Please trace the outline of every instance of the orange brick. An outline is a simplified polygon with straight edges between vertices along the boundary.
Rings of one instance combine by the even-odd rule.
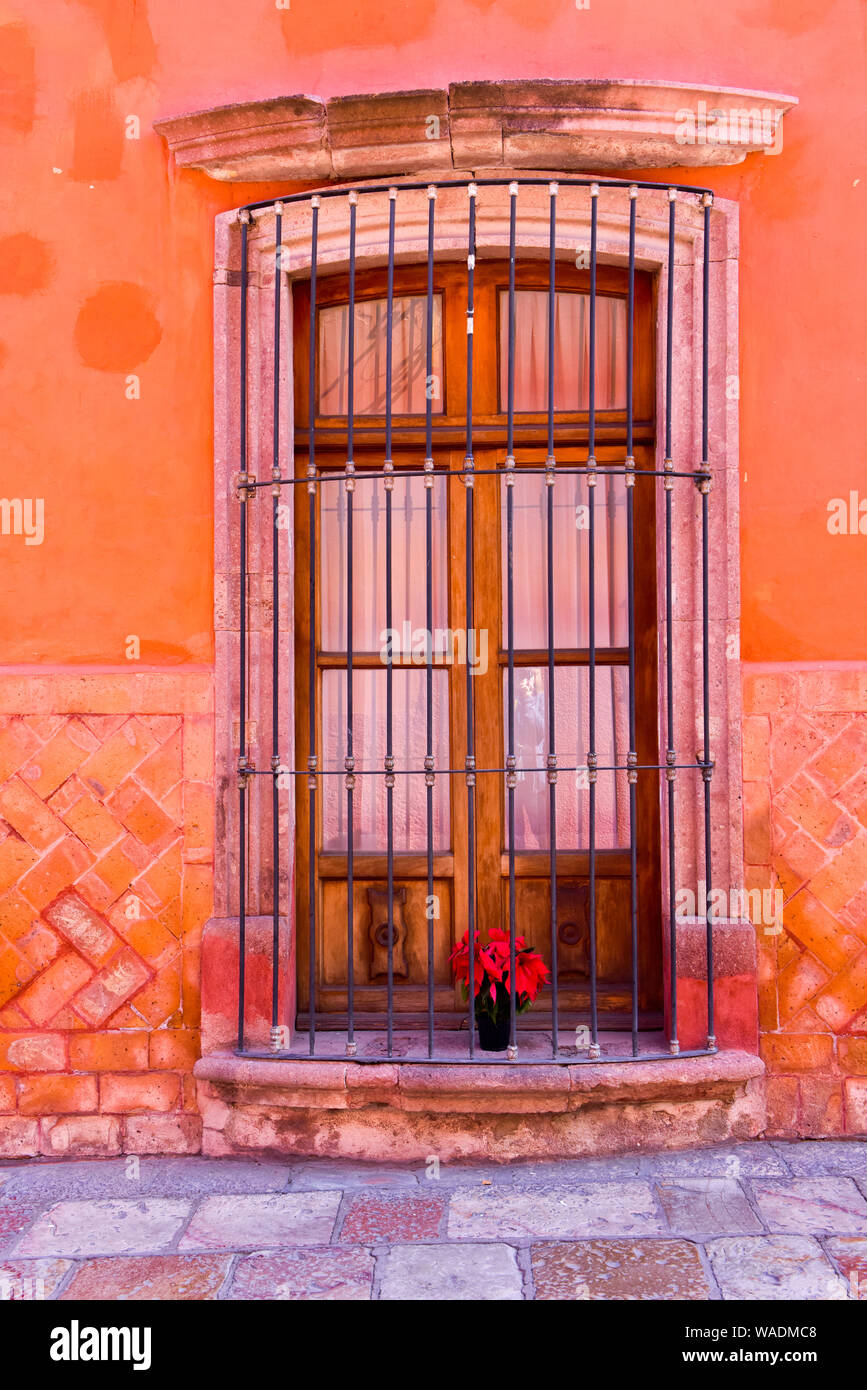
[[[193,930],[204,925],[213,912],[213,872],[210,866],[185,865],[183,888],[182,931],[184,936]]]
[[[798,958],[780,972],[778,979],[779,1015],[781,1023],[786,1024],[809,1001],[830,978],[829,972],[807,951],[799,954]]]
[[[63,823],[45,804],[41,797],[19,778],[15,776],[0,789],[0,810],[5,818],[25,841],[37,850],[44,850],[67,834]]]
[[[12,1158],[35,1157],[39,1151],[39,1130],[38,1121],[16,1115],[0,1118],[0,1157]]]
[[[845,1131],[847,1135],[867,1137],[867,1080],[849,1078],[844,1083],[844,1097]]]
[[[8,1113],[16,1111],[16,1086],[14,1078],[10,1076],[2,1076],[0,1079],[0,1112]]]
[[[69,1039],[70,1067],[77,1071],[130,1071],[148,1068],[148,1036],[145,1031],[137,1032],[97,1033],[81,1033]]]
[[[34,967],[13,947],[0,948],[0,1005],[6,1004],[18,994],[34,974]]]
[[[131,1001],[135,1009],[155,1028],[165,1023],[177,1013],[180,1008],[180,962],[172,962],[161,970]]]
[[[838,921],[812,893],[810,889],[804,888],[785,905],[783,920],[785,931],[801,945],[814,953],[830,971],[837,972],[861,949],[862,944],[858,938],[843,931]]]
[[[135,886],[140,888],[142,880],[152,892],[160,905],[168,903],[181,892],[181,843],[177,841],[168,848],[165,852],[141,877]]]
[[[798,1078],[790,1076],[767,1076],[765,1083],[767,1106],[767,1134],[771,1137],[779,1137],[796,1134],[798,1126]]]
[[[66,1040],[61,1033],[14,1033],[0,1033],[0,1070],[22,1072],[65,1071],[68,1067]]]
[[[841,809],[806,773],[801,773],[775,798],[775,811],[780,810],[789,816],[821,845],[826,846],[832,841],[837,846],[855,834],[855,828]]]
[[[16,835],[10,834],[0,845],[0,893],[19,882],[21,878],[38,859],[38,852]]]
[[[837,850],[826,867],[814,875],[810,885],[813,892],[833,913],[838,911],[867,883],[867,834],[862,832],[856,839],[850,841]]]
[[[211,784],[185,782],[183,792],[184,818],[184,850],[203,849],[212,850],[214,842],[214,817],[215,811],[213,791]]]
[[[770,673],[744,673],[743,690],[744,709],[749,714],[777,713],[781,707],[794,705],[796,699],[797,689],[794,677],[788,674]]]
[[[833,1062],[833,1038],[826,1034],[813,1035],[795,1034],[766,1034],[761,1038],[760,1045],[761,1054],[772,1071],[778,1073],[830,1072]]]
[[[180,943],[156,918],[143,918],[127,922],[123,935],[129,946],[155,970],[159,970],[180,954]]]
[[[813,769],[821,775],[832,792],[836,791],[862,769],[867,761],[867,726],[862,716],[848,723],[834,740],[816,756],[812,765]]]
[[[151,1115],[133,1116],[124,1121],[123,1151],[130,1154],[196,1154],[201,1148],[202,1119],[197,1115],[185,1114],[181,1115]]]
[[[75,1010],[93,1027],[101,1026],[148,978],[147,966],[128,948],[124,946],[81,991],[75,999]]]
[[[172,1073],[149,1073],[143,1075],[114,1073],[105,1073],[100,1080],[101,1113],[115,1114],[142,1111],[166,1112],[177,1108],[180,1096],[180,1078]]]
[[[805,1137],[821,1138],[841,1134],[843,1126],[843,1095],[842,1080],[824,1077],[803,1076],[799,1081],[800,1131]]]
[[[859,956],[825,988],[814,1003],[815,1010],[834,1031],[840,1032],[867,1003],[867,950]]]
[[[22,1077],[19,1083],[19,1112],[26,1115],[39,1115],[65,1113],[85,1114],[97,1110],[97,1079],[93,1076],[52,1074]]]
[[[745,857],[748,863],[755,865],[763,865],[770,862],[771,855],[770,792],[767,782],[744,782],[743,789],[744,835]]]
[[[784,842],[780,851],[774,855],[772,862],[786,897],[790,897],[826,863],[827,851],[799,828],[793,835]]]
[[[38,1026],[46,1024],[68,1005],[70,1000],[93,975],[92,967],[74,952],[68,950],[56,960],[23,991],[17,1002],[32,1023]]]
[[[143,785],[152,796],[159,800],[180,780],[182,773],[182,732],[179,728],[171,737],[136,769],[136,780]]]
[[[105,1157],[119,1154],[121,1150],[121,1122],[113,1116],[101,1115],[71,1115],[44,1119],[40,1123],[40,1149],[44,1154],[68,1157]]]
[[[15,942],[30,932],[35,924],[39,922],[39,917],[31,905],[16,890],[12,890],[0,900],[0,931],[7,940]]]
[[[46,926],[36,919],[30,931],[18,940],[17,947],[37,971],[44,969],[58,954],[62,948],[63,944],[60,938]]]
[[[770,774],[770,725],[768,716],[746,716],[742,722],[743,776],[745,781],[768,781]]]
[[[867,1038],[861,1037],[841,1037],[838,1041],[838,1056],[841,1072],[867,1076]]]
[[[177,714],[169,714],[147,715],[138,715],[140,723],[152,733],[159,743],[163,743],[167,740],[181,727],[181,716]]]
[[[0,723],[0,782],[4,782],[28,760],[39,746],[40,741],[36,733],[20,720],[5,715]]]
[[[117,936],[105,921],[100,917],[73,891],[67,891],[42,910],[44,918],[62,934],[77,951],[97,966],[103,965],[119,944]]]
[[[109,808],[141,842],[150,846],[162,839],[174,828],[172,822],[151,796],[133,781],[125,781],[108,803]]]
[[[822,747],[824,740],[820,731],[800,715],[794,715],[773,728],[771,759],[774,785],[780,787],[789,782],[807,761],[813,758]]]
[[[94,866],[94,872],[104,883],[111,894],[111,902],[128,890],[134,880],[148,864],[150,858],[146,849],[128,834],[123,841],[108,851]]]
[[[214,778],[214,720],[210,717],[187,715],[184,720],[183,729],[183,774],[186,781],[209,782]]]
[[[198,1031],[189,1029],[158,1029],[149,1034],[149,1058],[151,1068],[158,1070],[190,1071],[200,1054],[200,1041]]]
[[[19,887],[22,893],[36,908],[41,910],[91,865],[93,857],[88,849],[72,837],[68,837],[65,841],[52,849],[21,878]]]
[[[65,822],[74,833],[92,850],[99,855],[124,836],[124,828],[91,793],[87,792],[81,797],[62,815]]]
[[[120,728],[82,765],[79,775],[93,790],[101,800],[109,795],[129,774],[140,763],[157,747],[157,741],[145,725],[135,719],[130,719]]]
[[[97,741],[87,729],[76,721],[72,721],[69,725],[60,731],[41,748],[21,770],[21,776],[43,800],[48,798],[79,766],[98,746]]]

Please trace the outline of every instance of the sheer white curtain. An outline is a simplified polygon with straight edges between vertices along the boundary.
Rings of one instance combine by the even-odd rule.
[[[589,403],[589,295],[575,292],[555,292],[554,353],[554,410],[561,411],[587,410]],[[518,290],[515,297],[515,382],[514,405],[517,412],[546,411],[548,403],[548,328],[549,294],[543,290]],[[597,296],[596,339],[596,409],[623,408],[626,394],[626,303],[621,298]],[[500,410],[506,410],[508,393],[508,293],[500,292]]]
[[[423,414],[427,408],[426,367],[427,300],[425,296],[401,296],[393,300],[393,320],[392,409],[395,414]],[[355,310],[355,332],[354,413],[360,415],[383,415],[386,409],[386,343],[387,301],[380,299],[356,301]],[[319,415],[344,415],[347,411],[348,328],[349,324],[348,304],[324,307],[319,314]],[[442,299],[438,294],[433,300],[432,410],[438,414],[444,410],[442,391]]]

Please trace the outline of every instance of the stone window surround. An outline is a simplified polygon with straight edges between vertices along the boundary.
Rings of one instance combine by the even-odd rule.
[[[730,201],[715,198],[710,217],[710,461],[714,476],[711,498],[711,746],[716,765],[712,787],[714,883],[729,888],[743,885],[740,663],[726,655],[739,649],[738,406],[724,387],[737,373],[738,207]],[[216,739],[218,822],[214,918],[208,928],[224,949],[237,934],[237,796],[236,783],[238,683],[237,582],[238,364],[240,229],[237,211],[217,217],[215,273]],[[675,282],[673,456],[676,468],[698,466],[700,455],[702,213],[694,196],[678,194]],[[683,761],[693,758],[700,736],[700,570],[698,561],[697,490],[684,480],[674,490],[676,745]],[[268,209],[257,214],[249,236],[248,343],[249,364],[248,468],[261,478],[270,474],[273,329],[274,213]],[[249,507],[250,752],[255,766],[266,767],[271,748],[257,738],[270,728],[270,509],[268,505]],[[637,204],[636,265],[657,277],[657,467],[663,458],[664,387],[668,200],[665,192],[641,193]],[[697,772],[678,774],[677,886],[695,886],[703,876],[703,831]],[[256,777],[251,794],[250,883],[248,939],[252,945],[269,904],[256,898],[256,884],[270,881],[270,800],[262,779]],[[385,265],[389,196],[383,192],[358,199],[358,269]],[[628,202],[625,191],[603,187],[599,199],[599,262],[627,264]],[[398,197],[397,261],[422,261],[426,253],[427,201],[425,191],[407,191]],[[517,252],[526,259],[547,253],[548,190],[545,186],[520,190]],[[283,260],[286,288],[309,275],[309,206],[286,203],[283,215]],[[755,988],[755,928],[721,921],[717,928],[724,974]],[[481,188],[477,216],[477,255],[503,255],[508,243],[507,191]],[[319,273],[340,273],[347,265],[346,210],[343,198],[321,203]],[[437,254],[459,258],[466,250],[466,191],[441,189],[437,204]],[[558,240],[571,247],[587,243],[590,200],[588,190],[562,187],[558,203]],[[288,982],[280,1013],[290,1027],[294,1019],[293,867],[284,858],[281,907],[284,923],[284,970]],[[288,676],[292,660],[290,531],[282,532],[281,583],[288,603],[281,615],[281,658]],[[684,972],[697,982],[704,972],[698,923],[678,927]],[[723,1008],[717,1032],[721,1045],[758,1048],[754,1027],[735,1020],[729,1037]],[[231,1019],[203,1019],[205,1051],[232,1045]],[[292,473],[291,391],[283,391],[280,454]],[[282,317],[281,373],[292,372],[291,310]],[[292,792],[286,794],[280,835],[284,846],[293,844]],[[657,566],[664,573],[663,490],[658,495]],[[659,655],[661,676],[666,637],[660,585]],[[251,1042],[266,1042],[265,1016],[252,1023]],[[660,681],[660,749],[665,747],[664,680]],[[203,958],[203,1004],[208,1011],[208,939]],[[291,732],[291,710],[283,709],[281,725]],[[511,171],[496,170],[489,173],[508,180]],[[294,760],[294,750],[287,745],[282,755]],[[664,902],[665,933],[671,914]]]

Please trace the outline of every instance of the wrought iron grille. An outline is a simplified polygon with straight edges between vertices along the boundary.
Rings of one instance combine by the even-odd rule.
[[[471,961],[478,938],[475,894],[476,780],[481,773],[502,779],[507,824],[510,1039],[505,1055],[480,1054],[476,1040],[473,991],[468,992],[465,1035],[452,1032],[446,1049],[435,1009],[433,917],[427,925],[426,1024],[408,1055],[427,1061],[510,1063],[622,1061],[714,1052],[714,942],[712,913],[710,692],[708,375],[710,190],[689,186],[588,178],[490,179],[325,189],[249,205],[241,210],[240,372],[239,579],[240,597],[238,1050],[250,1053],[245,1037],[248,799],[253,778],[271,779],[273,854],[272,1052],[297,1058],[335,1055],[334,1039],[325,1051],[316,1007],[317,887],[317,806],[327,779],[338,779],[344,799],[347,833],[346,1027],[338,1045],[359,1063],[395,1056],[395,885],[394,794],[397,777],[417,776],[425,782],[427,901],[434,897],[434,791],[439,779],[453,779],[466,796],[468,952]],[[428,191],[424,361],[428,381],[433,373],[434,273],[437,252],[436,197],[442,189],[466,189],[466,452],[459,469],[444,469],[434,461],[432,397],[427,393],[424,458],[427,632],[433,631],[432,492],[435,476],[458,476],[465,486],[466,635],[474,630],[474,480],[490,472],[505,486],[505,754],[499,767],[477,767],[473,681],[466,680],[466,748],[462,766],[444,766],[436,761],[433,732],[433,653],[429,644],[425,663],[426,755],[416,768],[396,768],[394,750],[393,657],[386,656],[386,752],[380,769],[359,768],[353,701],[353,583],[354,499],[359,488],[381,489],[385,507],[385,607],[387,628],[392,624],[393,491],[396,479],[420,475],[394,466],[392,393],[395,290],[395,233],[403,193]],[[522,187],[548,189],[547,308],[547,457],[543,465],[522,464],[523,474],[536,474],[545,484],[547,627],[547,754],[539,766],[519,766],[515,744],[514,535],[517,221]],[[309,535],[314,556],[318,497],[324,488],[345,491],[346,716],[343,769],[327,769],[317,757],[315,638],[311,638],[308,676],[309,758],[306,766],[287,766],[281,755],[280,708],[289,708],[279,650],[278,506],[288,489],[307,496]],[[676,862],[677,776],[682,773],[700,778],[703,807],[703,868],[706,891],[706,1046],[682,1051],[678,1039],[678,942],[673,919],[668,933],[665,1034],[643,1049],[639,1016],[638,883],[636,795],[639,777],[656,778],[666,827],[667,889],[672,919],[678,882]],[[585,761],[572,762],[558,753],[554,692],[554,599],[560,578],[554,551],[554,496],[561,477],[585,478],[590,501],[587,574],[589,738]],[[515,787],[519,772],[542,772],[547,782],[551,1031],[543,1053],[519,1047],[516,1004],[516,946]],[[557,201],[563,188],[589,189],[589,389],[586,460],[580,464],[558,462],[554,393],[554,314],[558,264]],[[509,266],[506,356],[505,463],[480,470],[474,458],[474,303],[477,209],[480,188],[508,196]],[[604,1047],[600,1035],[597,946],[597,788],[600,773],[626,773],[629,810],[629,912],[631,943],[631,1025],[619,1046]],[[556,786],[564,772],[584,773],[589,794],[589,1007],[585,1018],[590,1042],[583,1054],[560,1044],[557,911],[558,863]],[[622,485],[626,511],[629,747],[625,761],[601,762],[597,738],[596,668],[597,483]],[[668,272],[659,287],[666,323],[664,375],[664,458],[662,467],[637,469],[633,452],[636,202],[645,190],[668,195]],[[386,809],[386,1000],[381,1047],[371,1056],[358,1054],[354,980],[356,791],[359,777],[383,778]],[[385,329],[385,447],[381,467],[356,470],[355,370],[357,219],[359,201],[374,194],[389,194]],[[612,465],[597,462],[596,352],[599,189],[622,191],[629,218],[627,275],[625,457]],[[344,468],[325,472],[317,467],[316,388],[318,244],[321,208],[328,199],[341,199],[347,210],[348,332]],[[666,743],[663,761],[639,763],[636,745],[635,488],[663,488],[665,649],[663,661]],[[675,683],[672,492],[678,486],[700,493],[701,649],[703,746],[692,761],[675,748],[674,703]],[[309,212],[309,358],[293,370],[306,373],[310,402],[307,476],[291,476],[280,455],[281,385],[281,267],[283,214],[291,203]],[[703,265],[701,307],[701,456],[677,468],[672,457],[673,353],[676,327],[675,244],[678,204],[703,208]],[[288,1045],[280,1025],[280,856],[294,856],[294,844],[280,844],[278,798],[288,776],[296,796],[309,798],[309,914],[293,930],[308,933],[309,1021]],[[251,222],[262,212],[275,216],[273,454],[271,477],[254,477],[248,470],[248,253]],[[247,533],[249,508],[264,506],[270,492],[273,512],[273,608],[271,761],[268,767],[253,767],[248,757],[247,694],[251,655],[247,629]],[[316,612],[316,563],[309,566],[309,612]]]

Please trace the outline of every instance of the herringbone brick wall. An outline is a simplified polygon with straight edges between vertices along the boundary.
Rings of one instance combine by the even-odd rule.
[[[747,668],[744,683],[744,782],[747,888],[779,887],[784,897],[782,931],[764,926],[759,933],[759,988],[761,1049],[768,1068],[769,1123],[774,1134],[826,1135],[867,1131],[867,673],[840,665],[806,670]]]
[[[66,677],[0,682],[0,745],[0,1153],[12,1155],[198,1150],[201,1131],[191,1070],[199,1048],[199,947],[202,927],[211,911],[213,874],[213,729],[210,675],[141,675]],[[63,713],[24,712],[38,703]]]
[[[191,1068],[199,1050],[200,932],[212,909],[214,843],[213,683],[211,673],[144,674],[0,678],[0,1156],[188,1152],[199,1148],[201,1129]],[[784,892],[782,929],[758,925],[761,1050],[767,1064],[771,1132],[817,1135],[867,1133],[867,674],[847,669],[745,668],[744,702],[745,887]]]

